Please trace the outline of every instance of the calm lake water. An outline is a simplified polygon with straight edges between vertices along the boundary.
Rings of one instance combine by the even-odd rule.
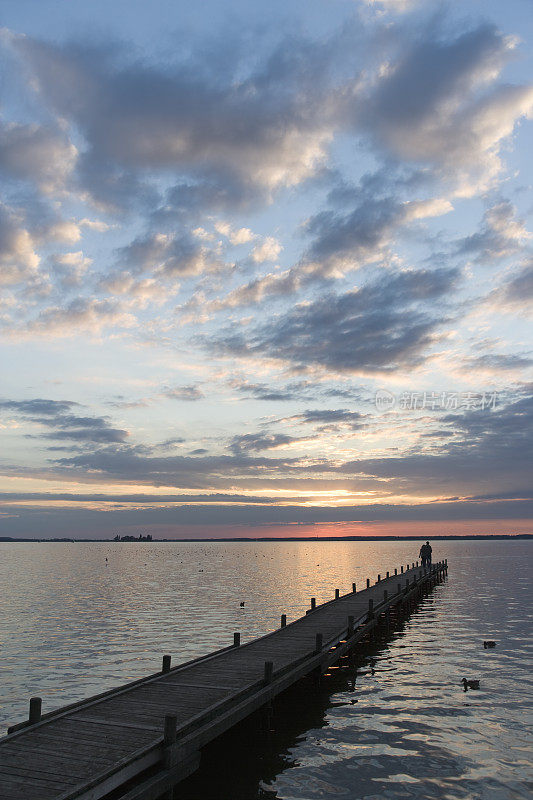
[[[378,641],[361,656],[354,672],[342,671],[316,691],[294,700],[299,713],[279,711],[279,728],[265,744],[251,742],[250,764],[244,773],[215,765],[218,774],[189,780],[184,788],[183,800],[238,800],[393,799],[500,800],[531,797],[532,785],[530,725],[532,704],[530,542],[447,541],[434,544],[434,560],[448,557],[449,575],[391,635]],[[349,592],[352,581],[359,582],[416,559],[420,542],[318,542],[292,543],[0,543],[0,727],[24,719],[30,695],[43,696],[43,712],[160,669],[162,654],[171,652],[174,664],[231,643],[234,631],[241,631],[243,642],[277,628],[281,612],[290,620],[304,614],[312,595],[320,602],[331,598],[336,587]],[[462,692],[461,677],[480,679],[481,690]],[[497,649],[483,650],[484,639],[496,639]]]

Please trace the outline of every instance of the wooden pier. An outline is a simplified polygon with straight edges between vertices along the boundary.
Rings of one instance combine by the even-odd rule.
[[[311,672],[318,676],[350,651],[396,606],[411,606],[421,594],[443,579],[447,572],[447,560],[425,569],[416,564],[399,567],[360,588],[353,584],[351,592],[342,596],[337,588],[331,601],[318,606],[312,597],[307,615],[287,625],[285,614],[278,630],[242,645],[237,633],[231,646],[172,668],[170,656],[163,656],[162,671],[42,716],[40,698],[31,698],[29,719],[8,729],[8,735],[0,739],[0,800],[99,800],[112,794],[113,800],[155,800],[160,797],[172,798],[172,787],[199,767],[201,748],[258,709],[268,710],[274,697]]]

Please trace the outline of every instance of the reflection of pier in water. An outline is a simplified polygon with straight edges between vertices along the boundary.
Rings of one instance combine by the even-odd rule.
[[[442,579],[447,571],[447,562],[441,562],[426,570],[416,565],[398,568],[364,589],[341,596],[335,589],[335,599],[319,606],[311,599],[311,607],[303,618],[287,624],[283,614],[280,629],[241,646],[238,633],[233,646],[171,669],[170,657],[164,656],[162,672],[42,716],[39,699],[32,699],[29,721],[12,727],[0,743],[0,796],[5,800],[97,800],[108,797],[114,800],[152,800],[166,791],[169,798],[172,786],[198,769],[201,749],[259,710],[261,724],[269,729],[273,698],[307,676],[316,679],[337,665],[348,662],[380,623],[390,624],[393,613],[412,607],[420,594]]]

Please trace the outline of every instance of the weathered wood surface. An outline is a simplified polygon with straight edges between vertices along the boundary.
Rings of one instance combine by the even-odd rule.
[[[149,768],[160,765],[159,773],[125,794],[123,800],[150,800],[197,768],[200,748],[264,704],[304,675],[314,671],[324,671],[357,643],[391,605],[410,602],[420,591],[438,581],[447,572],[447,562],[442,562],[425,571],[416,566],[394,574],[361,591],[340,596],[335,590],[332,600],[320,606],[313,604],[304,617],[281,627],[272,633],[240,646],[237,638],[234,645],[202,658],[171,668],[166,657],[161,672],[43,716],[39,722],[13,726],[7,736],[0,739],[0,799],[10,800],[98,800]],[[177,737],[175,743],[165,746],[163,735],[165,719],[170,715],[177,718]]]

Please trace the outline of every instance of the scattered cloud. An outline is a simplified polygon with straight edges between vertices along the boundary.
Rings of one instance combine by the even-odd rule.
[[[324,432],[338,431],[344,428],[348,428],[355,431],[360,429],[364,426],[365,415],[360,412],[343,409],[316,409],[305,411],[292,417],[291,419],[303,422],[317,425],[317,430]]]
[[[446,317],[441,314],[435,315],[424,309],[424,304],[444,299],[452,293],[459,277],[458,269],[443,269],[432,270],[406,270],[391,277],[385,276],[359,289],[340,295],[330,294],[311,303],[302,303],[287,313],[276,316],[271,322],[255,328],[250,336],[228,331],[226,336],[211,341],[211,345],[219,352],[242,356],[261,356],[288,362],[299,370],[319,366],[326,371],[370,374],[393,371],[403,367],[413,367],[422,363],[435,339],[437,329]]]
[[[230,450],[237,454],[243,452],[258,451],[258,452],[287,446],[296,443],[308,441],[308,439],[304,439],[286,434],[278,433],[250,433],[238,435],[233,437],[229,445]]]
[[[502,169],[500,154],[503,141],[512,133],[518,120],[531,114],[533,107],[533,86],[494,85],[505,64],[513,54],[517,40],[501,33],[491,24],[482,24],[452,39],[431,35],[425,38],[415,38],[411,46],[403,49],[398,57],[385,64],[377,81],[371,84],[364,103],[359,105],[359,114],[354,122],[363,126],[374,143],[395,158],[405,161],[430,165],[440,175],[453,181],[455,194],[466,197],[488,189],[498,177]]]
[[[31,234],[24,225],[24,221],[21,215],[4,205],[0,204],[0,264],[2,268],[0,274],[0,284],[5,285],[16,284],[34,278],[37,274],[37,268],[40,262],[40,257],[35,250],[35,243]]]
[[[479,262],[488,262],[507,257],[517,252],[531,239],[532,235],[526,228],[523,220],[516,219],[516,209],[507,201],[503,200],[495,204],[485,212],[482,224],[479,231],[463,239],[459,245],[459,253],[468,255],[472,254]]]
[[[282,249],[282,247],[278,241],[273,237],[266,237],[262,242],[257,244],[252,250],[251,255],[252,260],[256,263],[261,264],[267,261],[275,261],[278,257]]]
[[[497,289],[492,292],[489,296],[488,300],[501,309],[514,312],[520,310],[527,314],[531,312],[531,305],[533,298],[533,261],[527,261],[519,270],[515,272]]]
[[[4,176],[13,180],[29,180],[35,182],[41,191],[48,195],[65,189],[74,169],[78,154],[76,148],[63,131],[34,124],[20,124],[12,122],[0,124],[0,171]]]
[[[71,401],[59,401],[37,398],[28,400],[0,400],[0,409],[7,409],[20,415],[28,422],[40,428],[45,428],[44,432],[37,434],[27,434],[31,438],[37,437],[42,439],[65,440],[86,444],[113,444],[125,442],[129,432],[113,427],[107,417],[81,416],[72,413],[73,410],[79,407],[78,403]]]
[[[175,400],[195,401],[203,398],[204,395],[197,385],[186,385],[165,389],[161,395],[168,399]]]

